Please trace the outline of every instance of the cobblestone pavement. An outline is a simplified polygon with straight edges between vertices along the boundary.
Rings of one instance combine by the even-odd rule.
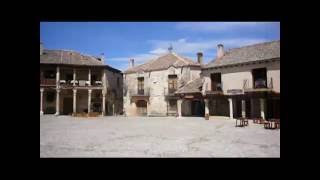
[[[172,117],[110,117],[88,118],[78,118],[67,116],[61,116],[45,115],[40,117],[40,157],[280,157],[280,130],[267,130],[263,128],[263,125],[253,124],[251,120],[248,127],[235,127],[235,120],[223,119],[216,119],[207,121],[199,117],[183,117],[179,119]]]

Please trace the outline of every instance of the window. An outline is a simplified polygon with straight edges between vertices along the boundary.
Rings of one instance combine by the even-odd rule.
[[[138,94],[144,94],[144,77],[139,77],[138,80]]]
[[[260,68],[258,69],[254,69],[252,70],[253,82],[254,88],[265,88],[267,83],[267,77],[266,68]]]
[[[168,78],[168,85],[169,93],[172,93],[176,91],[177,89],[177,75],[169,75]]]
[[[121,78],[117,77],[117,86],[119,89],[120,85],[120,79]]]
[[[214,73],[212,74],[211,75],[211,90],[214,91],[222,91],[221,77],[221,73]]]

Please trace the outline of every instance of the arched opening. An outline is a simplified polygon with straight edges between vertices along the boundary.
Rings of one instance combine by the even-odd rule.
[[[147,114],[147,102],[144,100],[138,100],[137,102],[136,100],[137,114],[141,116],[146,116]]]

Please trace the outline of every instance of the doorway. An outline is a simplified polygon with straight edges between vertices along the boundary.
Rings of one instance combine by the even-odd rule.
[[[191,103],[191,112],[192,116],[197,116],[204,117],[204,106],[205,106],[203,101],[199,100],[193,100]]]
[[[280,99],[268,99],[267,102],[267,112],[266,117],[267,119],[274,118],[280,118]]]
[[[138,100],[136,103],[137,110],[137,114],[140,116],[147,116],[147,102],[143,100]]]
[[[252,108],[251,105],[251,101],[249,100],[245,100],[245,108],[246,118],[252,118],[252,114],[251,111],[252,113],[251,108]]]
[[[71,115],[73,111],[73,98],[64,98],[63,101],[63,114],[66,115]]]

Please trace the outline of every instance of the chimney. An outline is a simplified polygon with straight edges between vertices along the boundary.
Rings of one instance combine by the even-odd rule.
[[[197,61],[199,64],[203,64],[203,53],[202,52],[198,52],[197,55]]]
[[[134,59],[130,59],[129,64],[129,68],[133,68],[134,66]]]
[[[218,44],[217,47],[217,57],[218,59],[224,56],[224,46],[222,44]]]
[[[104,53],[101,53],[100,57],[101,63],[102,61],[105,65],[105,60]]]
[[[44,54],[43,53],[43,44],[44,43],[40,42],[40,55]]]

